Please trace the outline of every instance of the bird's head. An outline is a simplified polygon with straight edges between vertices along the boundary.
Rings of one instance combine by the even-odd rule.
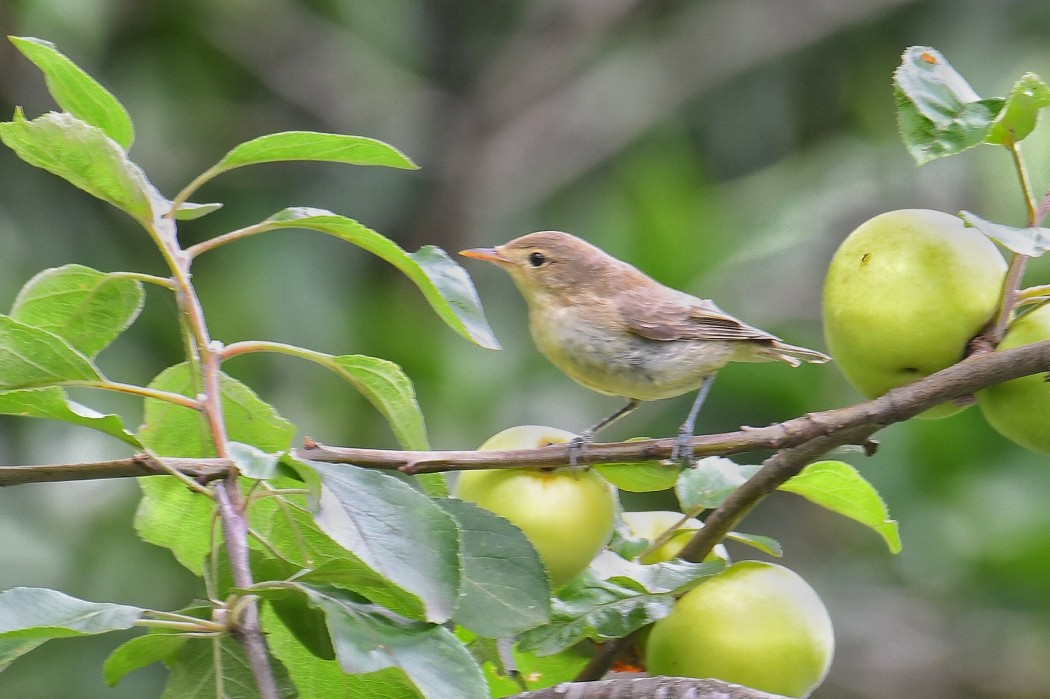
[[[551,302],[558,301],[567,304],[581,292],[603,293],[610,268],[620,263],[602,250],[570,234],[556,231],[544,231],[525,235],[498,246],[490,248],[476,248],[460,251],[461,255],[491,262],[507,271],[527,301]]]

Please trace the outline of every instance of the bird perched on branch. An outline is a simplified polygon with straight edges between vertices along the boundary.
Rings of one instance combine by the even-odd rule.
[[[819,352],[785,343],[775,336],[741,321],[719,309],[713,302],[664,286],[631,265],[613,257],[592,244],[564,232],[546,231],[527,234],[496,247],[467,249],[459,254],[491,262],[507,271],[527,302],[531,335],[540,352],[577,383],[595,391],[629,399],[625,406],[581,433],[576,450],[586,449],[596,433],[634,410],[640,402],[669,398],[700,389],[688,416],[680,428],[673,457],[691,464],[694,423],[717,371],[729,362],[781,361],[796,366],[803,362],[824,363],[831,358]]]

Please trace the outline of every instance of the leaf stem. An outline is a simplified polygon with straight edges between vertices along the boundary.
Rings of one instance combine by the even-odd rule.
[[[207,633],[220,634],[227,630],[221,625],[207,620],[199,619],[192,621],[179,621],[167,620],[139,619],[134,625],[145,628],[166,629],[198,633],[203,632]]]
[[[141,397],[159,400],[198,411],[202,410],[203,406],[200,400],[172,392],[158,390],[132,384],[104,380],[98,381],[77,381],[63,382],[63,385],[74,387],[75,386],[105,390],[133,395]]]
[[[1018,174],[1021,185],[1027,216],[1027,226],[1033,227],[1038,225],[1038,208],[1027,168],[1018,142],[1013,142],[1008,148],[1014,163],[1014,166]]]
[[[266,222],[263,222],[225,233],[201,242],[185,249],[185,253],[189,259],[193,259],[203,253],[219,247],[226,244],[250,237],[267,231],[274,230],[273,226]]]
[[[131,279],[155,285],[170,290],[174,290],[175,286],[172,279],[144,273],[132,272],[112,272],[109,276],[118,278]]]
[[[200,483],[192,477],[183,473],[159,457],[147,451],[137,456],[139,459],[146,462],[155,468],[171,475],[179,480],[191,490],[209,498],[213,498],[213,494],[211,490]]]
[[[1027,265],[1028,257],[1019,253],[1014,253],[1011,258],[1004,281],[999,308],[991,328],[983,335],[991,342],[993,347],[998,345],[1003,339],[1018,301],[1018,291]],[[1040,216],[1040,208],[1036,202],[1029,175],[1019,143],[1013,141],[1008,147],[1020,181],[1026,211],[1028,228],[1038,226]]]
[[[1036,285],[1038,286],[1029,287],[1019,291],[1017,297],[1019,302],[1023,301],[1027,301],[1050,295],[1050,285]]]
[[[222,349],[221,360],[226,360],[236,356],[252,353],[267,352],[294,356],[327,366],[331,364],[325,360],[330,359],[330,355],[283,343],[260,340],[247,340],[229,344]]]
[[[193,194],[196,190],[222,172],[213,166],[200,174],[182,189],[171,202],[171,206],[168,212],[163,215],[167,218],[173,219],[176,213],[181,207]]]

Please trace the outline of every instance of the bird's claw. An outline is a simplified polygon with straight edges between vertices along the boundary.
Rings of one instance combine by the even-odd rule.
[[[680,431],[673,447],[670,459],[671,462],[680,462],[683,468],[691,468],[695,466],[696,462],[692,442],[693,434],[690,432]]]
[[[594,435],[592,430],[586,430],[568,442],[569,456],[569,469],[576,472],[589,470],[589,466],[581,461],[585,460],[589,446],[593,443]]]

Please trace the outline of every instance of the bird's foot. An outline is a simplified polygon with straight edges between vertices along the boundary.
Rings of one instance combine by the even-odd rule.
[[[673,462],[680,462],[683,468],[691,468],[695,466],[696,462],[692,441],[693,437],[692,430],[686,430],[683,425],[683,429],[680,429],[671,454],[670,460]]]
[[[582,463],[586,458],[588,450],[594,439],[594,434],[593,430],[589,429],[584,431],[579,435],[568,442],[569,456],[569,469],[575,472],[586,471],[590,468],[587,464]]]

